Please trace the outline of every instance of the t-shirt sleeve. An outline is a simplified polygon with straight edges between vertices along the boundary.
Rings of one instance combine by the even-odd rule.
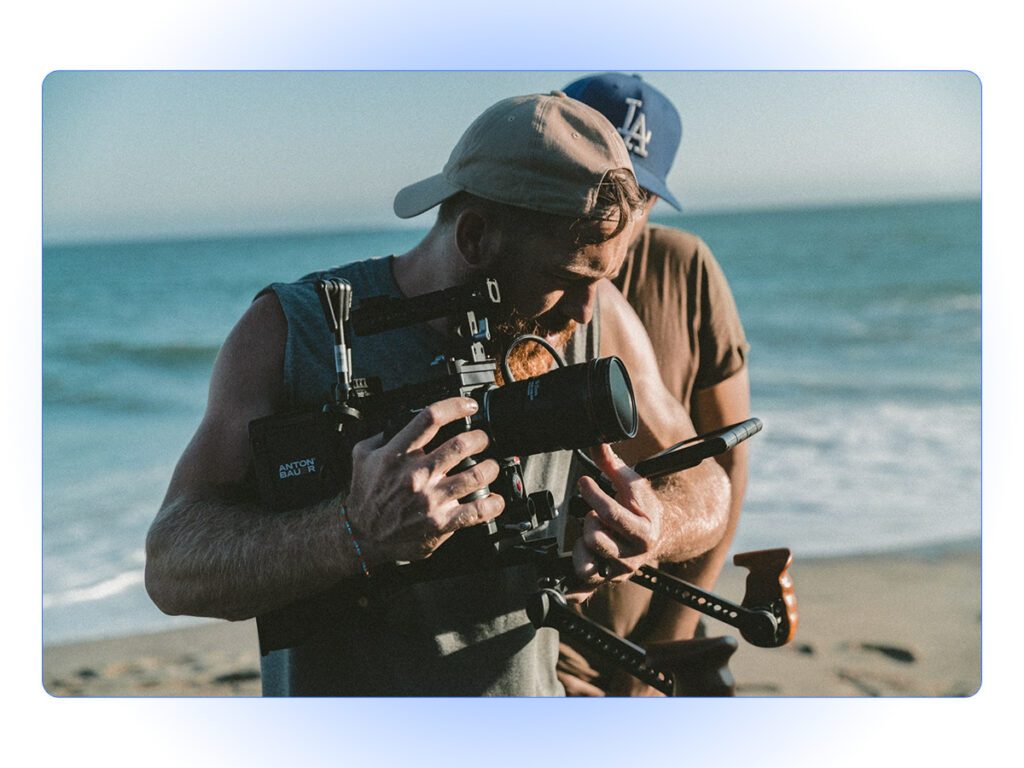
[[[700,287],[699,338],[700,362],[694,386],[697,390],[712,387],[736,374],[745,366],[749,348],[734,297],[724,273],[707,244],[699,239],[695,266]]]

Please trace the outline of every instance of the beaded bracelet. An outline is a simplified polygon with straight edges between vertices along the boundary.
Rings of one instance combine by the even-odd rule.
[[[346,505],[342,504],[340,508],[341,517],[346,531],[353,545],[355,551],[358,557],[360,568],[364,576],[369,577],[370,573],[368,565],[365,561],[361,547],[353,532],[350,522]]]

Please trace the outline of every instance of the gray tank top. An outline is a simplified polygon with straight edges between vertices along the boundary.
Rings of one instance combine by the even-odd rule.
[[[550,629],[535,630],[525,614],[526,598],[538,588],[535,568],[527,566],[421,583],[404,588],[382,605],[352,608],[336,625],[300,647],[268,653],[261,661],[264,696],[306,695],[343,696],[471,696],[488,695],[555,696],[565,693],[554,672],[558,653],[558,633]],[[284,367],[285,385],[290,408],[316,407],[330,400],[334,380],[333,339],[326,325],[314,285],[319,278],[340,277],[350,281],[356,301],[374,295],[402,296],[392,274],[390,258],[376,258],[313,274],[291,284],[273,284],[262,292],[274,291],[283,309],[288,325]],[[444,338],[424,323],[351,340],[354,376],[379,376],[385,389],[438,377],[439,372],[430,365],[444,349]],[[550,489],[559,508],[555,534],[559,536],[570,488],[574,482],[569,451],[525,458],[524,473],[528,492]],[[596,320],[579,330],[564,352],[569,364],[597,357],[598,344]]]

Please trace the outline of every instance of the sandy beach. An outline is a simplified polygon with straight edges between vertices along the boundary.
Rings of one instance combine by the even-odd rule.
[[[760,649],[741,641],[729,664],[740,696],[967,696],[978,690],[981,678],[981,585],[980,544],[975,543],[908,552],[824,559],[801,559],[796,552],[792,570],[801,621],[793,642],[780,649]],[[99,640],[43,648],[43,687],[53,696],[158,697],[187,696],[260,696],[259,662],[254,621],[234,623],[218,622],[165,632]],[[716,593],[738,603],[742,599],[746,570],[729,566],[720,579]],[[708,620],[708,635],[738,634],[722,623]]]

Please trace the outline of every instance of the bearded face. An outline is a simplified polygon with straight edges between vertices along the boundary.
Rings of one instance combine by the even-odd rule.
[[[589,322],[595,303],[596,287],[600,279],[616,272],[625,255],[628,233],[590,243],[571,227],[538,226],[500,234],[491,243],[492,251],[482,263],[482,268],[498,280],[507,317],[492,328],[492,338],[496,343],[499,360],[514,339],[523,335],[534,335],[542,338],[561,352],[580,323]],[[513,375],[517,381],[540,375],[553,368],[552,356],[539,343],[523,342],[512,350],[509,363]],[[600,221],[593,226],[601,231],[614,223]]]
[[[496,352],[500,361],[514,339],[524,335],[534,335],[543,338],[558,350],[563,350],[576,329],[577,323],[554,310],[536,318],[528,319],[514,311],[492,330],[492,338],[495,342]],[[554,362],[548,351],[538,343],[526,341],[518,345],[513,349],[509,358],[509,365],[514,377],[517,381],[543,374],[553,368]],[[499,368],[498,375],[500,384],[503,377]]]

